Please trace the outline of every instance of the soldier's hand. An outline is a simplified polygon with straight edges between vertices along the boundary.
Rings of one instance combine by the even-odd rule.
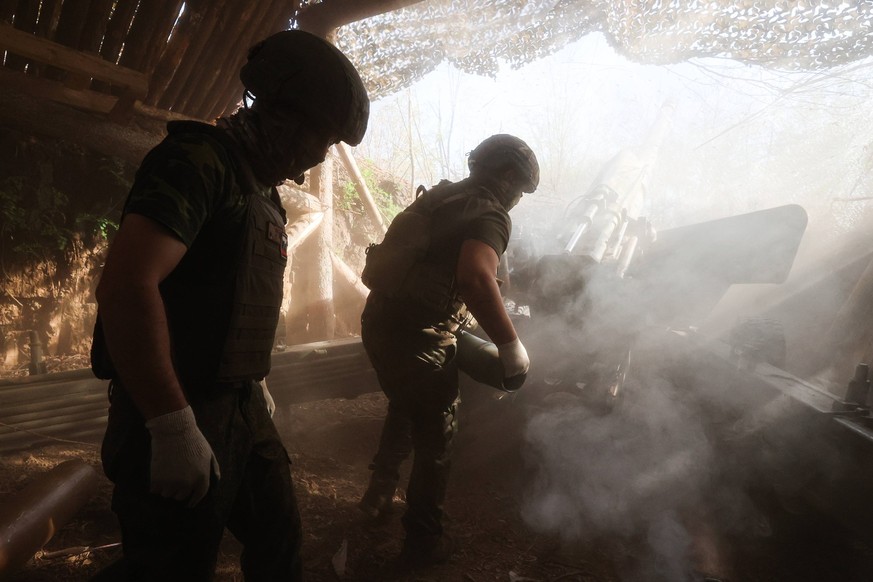
[[[220,468],[211,447],[197,426],[191,406],[153,418],[145,423],[151,435],[150,491],[155,494],[186,503],[188,507],[193,507],[205,496],[208,491],[212,474],[220,479]]]
[[[511,378],[522,374],[526,374],[529,368],[530,361],[526,350],[518,337],[514,340],[497,346],[499,357],[503,366],[505,378]]]

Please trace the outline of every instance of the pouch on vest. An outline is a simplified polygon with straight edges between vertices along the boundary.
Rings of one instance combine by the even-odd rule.
[[[413,267],[424,259],[430,242],[430,216],[408,210],[397,215],[391,223],[382,243],[369,245],[366,251],[365,266],[361,275],[361,281],[370,289],[395,297],[402,294],[406,280]]]

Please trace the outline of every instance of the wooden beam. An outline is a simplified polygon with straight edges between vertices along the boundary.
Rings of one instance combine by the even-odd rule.
[[[148,90],[148,80],[142,73],[112,64],[95,55],[86,54],[45,39],[41,39],[30,34],[20,31],[5,23],[0,23],[0,48],[16,54],[54,66],[75,73],[85,74],[93,78],[126,88],[138,98],[145,96]]]
[[[145,118],[136,120],[138,128],[148,128],[140,132],[119,131],[119,126],[109,121],[104,114],[96,114],[41,98],[26,99],[21,96],[28,93],[23,90],[32,84],[39,85],[51,84],[64,90],[63,85],[46,79],[36,79],[11,71],[5,71],[1,78],[12,74],[17,80],[10,86],[0,85],[0,126],[39,135],[52,136],[77,144],[102,154],[123,159],[133,164],[139,164],[146,152],[164,137],[166,123]],[[112,96],[93,94],[98,99],[113,99]],[[153,140],[145,139],[146,132],[155,136]],[[84,93],[78,92],[77,97]]]
[[[86,90],[77,90],[68,88],[62,83],[54,80],[29,77],[18,72],[2,71],[0,75],[0,87],[16,86],[21,92],[39,99],[46,99],[70,105],[86,111],[104,114],[108,114],[118,101],[117,97],[103,93]]]

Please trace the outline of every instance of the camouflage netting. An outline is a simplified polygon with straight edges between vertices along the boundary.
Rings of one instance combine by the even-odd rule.
[[[409,7],[348,25],[337,30],[337,43],[363,71],[373,98],[384,97],[414,82],[446,60],[467,73],[494,76],[501,60],[516,68],[550,54],[592,32],[603,32],[617,51],[635,61],[648,64],[669,64],[697,57],[721,57],[778,69],[815,70],[844,64],[873,54],[873,2],[854,0],[848,2],[748,0],[648,0],[628,2],[609,0],[426,0]]]

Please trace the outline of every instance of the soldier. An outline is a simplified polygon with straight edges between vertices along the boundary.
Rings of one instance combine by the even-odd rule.
[[[109,421],[102,448],[103,469],[114,485],[112,505],[122,527],[123,559],[98,575],[98,579],[206,581],[213,577],[219,544],[226,526],[243,545],[241,565],[246,580],[300,580],[302,576],[300,519],[291,479],[289,460],[267,408],[268,393],[259,381],[267,375],[282,295],[287,239],[276,185],[288,178],[302,184],[304,171],[323,161],[330,146],[342,140],[356,146],[364,136],[369,114],[368,95],[352,63],[330,43],[304,31],[280,31],[252,48],[239,76],[246,90],[243,107],[214,126],[195,122],[170,122],[167,136],[143,161],[125,205],[120,229],[112,244],[96,294],[100,312],[91,353],[95,375],[111,380]]]
[[[508,213],[526,193],[535,191],[540,177],[536,156],[522,139],[501,133],[487,138],[469,154],[470,177],[456,183],[445,181],[423,194],[393,221],[382,243],[369,248],[363,279],[371,289],[362,317],[362,340],[389,402],[378,450],[371,465],[372,476],[358,507],[373,519],[389,514],[399,478],[399,467],[414,449],[414,461],[407,491],[407,510],[402,519],[406,532],[401,558],[410,565],[444,562],[452,551],[450,539],[443,532],[442,515],[450,464],[450,445],[456,429],[459,400],[455,334],[468,322],[468,309],[498,348],[506,378],[527,373],[529,358],[504,307],[496,276],[500,256],[506,251],[512,224]]]

